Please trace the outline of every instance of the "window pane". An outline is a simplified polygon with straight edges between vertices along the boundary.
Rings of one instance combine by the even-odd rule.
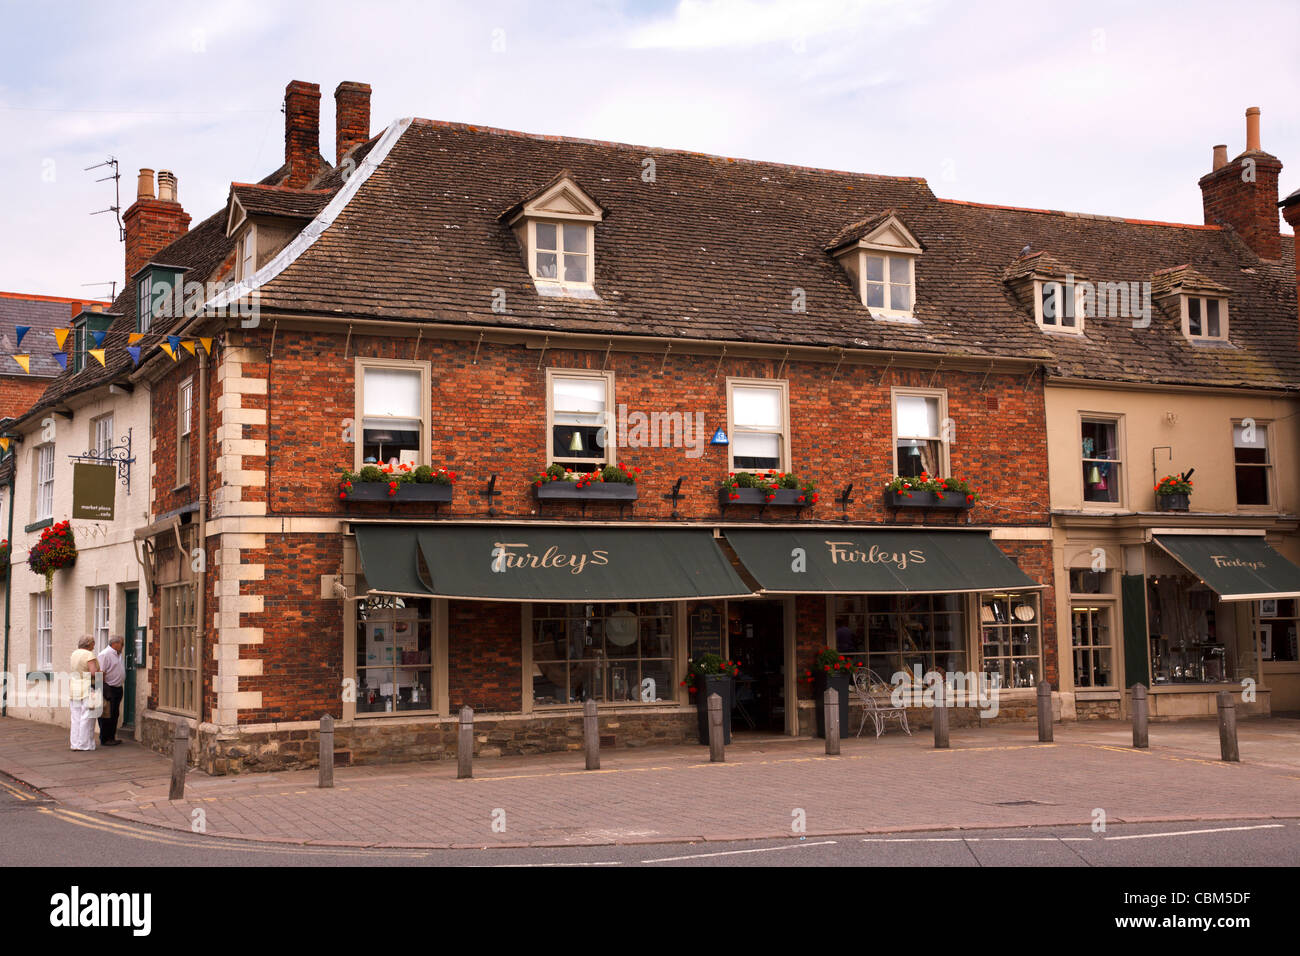
[[[1117,443],[1117,422],[1083,421],[1082,426],[1082,458],[1087,459],[1102,459],[1115,460],[1119,458]]]
[[[1060,283],[1044,283],[1041,288],[1041,310],[1043,325],[1056,325],[1058,317],[1062,311],[1063,293]]]
[[[1233,424],[1233,441],[1235,449],[1256,449],[1266,452],[1267,446],[1267,427],[1257,422],[1248,434],[1245,425]],[[1259,460],[1266,460],[1266,456]],[[1242,461],[1240,455],[1237,460]]]
[[[588,227],[576,225],[565,225],[563,228],[564,252],[586,254],[587,250],[587,243]]]
[[[910,284],[911,280],[910,262],[907,258],[899,257],[890,257],[889,264],[890,282],[898,284]]]
[[[1201,335],[1201,299],[1196,297],[1189,297],[1188,302],[1188,327],[1190,335]]]
[[[866,290],[866,303],[869,308],[873,308],[880,309],[884,308],[884,300],[885,292],[883,283],[868,283]]]
[[[606,379],[576,378],[556,376],[552,380],[552,397],[553,421],[557,424],[602,424],[606,405]]]
[[[553,250],[557,249],[557,232],[556,225],[551,223],[538,223],[535,225],[536,233],[537,249]]]
[[[934,437],[939,434],[938,423],[938,398],[918,396],[900,395],[896,398],[897,432],[898,437],[916,437],[925,438]]]
[[[924,473],[931,476],[938,476],[942,467],[940,453],[940,442],[932,440],[905,439],[898,442],[897,452],[899,475],[905,477],[915,477]]]
[[[781,428],[781,391],[775,388],[735,386],[732,393],[733,407],[733,425],[755,428]]]
[[[422,376],[420,371],[390,368],[365,368],[364,373],[364,415],[420,420],[422,411],[421,392]]]
[[[536,258],[537,275],[539,278],[554,279],[558,277],[557,267],[557,255],[553,252],[538,252]]]
[[[1219,300],[1210,298],[1207,302],[1207,319],[1206,323],[1208,336],[1216,337],[1220,336],[1220,307]]]
[[[868,281],[881,282],[884,280],[885,258],[880,256],[868,255],[866,258],[866,277]]]
[[[780,467],[780,435],[767,433],[737,432],[732,436],[732,452],[735,465],[738,469],[767,469]]]
[[[911,311],[911,285],[904,285],[890,284],[890,309],[897,311]]]
[[[564,278],[565,282],[587,282],[586,256],[566,254],[564,258],[564,267],[565,271]]]

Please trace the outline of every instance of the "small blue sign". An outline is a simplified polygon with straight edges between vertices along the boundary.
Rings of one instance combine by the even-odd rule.
[[[710,444],[715,445],[728,445],[729,441],[728,436],[722,428],[718,428],[712,436]]]

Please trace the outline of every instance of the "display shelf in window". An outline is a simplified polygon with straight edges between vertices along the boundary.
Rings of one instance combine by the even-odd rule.
[[[1033,592],[984,594],[980,600],[981,636],[981,651],[984,673],[997,680],[1002,688],[1033,688],[1043,677],[1041,658],[1041,629],[1039,595]]]

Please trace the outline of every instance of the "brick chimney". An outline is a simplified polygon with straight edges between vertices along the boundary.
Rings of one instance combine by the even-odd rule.
[[[367,141],[370,137],[370,106],[371,88],[369,84],[345,81],[339,84],[335,91],[336,109],[336,166],[347,151],[357,144]]]
[[[1247,137],[1246,150],[1230,162],[1226,162],[1226,148],[1214,147],[1213,170],[1198,181],[1203,195],[1204,220],[1206,224],[1221,224],[1231,226],[1245,243],[1262,259],[1277,260],[1281,257],[1281,238],[1277,212],[1279,175],[1283,165],[1276,157],[1263,151],[1260,145],[1259,108],[1251,107],[1246,112]]]
[[[153,169],[141,169],[139,173],[136,202],[124,213],[126,281],[128,281],[162,249],[186,233],[191,220],[178,201],[176,175],[166,170],[158,172],[159,190],[155,199]]]
[[[304,188],[319,170],[319,124],[320,88],[318,84],[292,80],[286,87],[284,104],[285,114],[285,163],[288,169],[288,176],[285,185],[294,188]]]

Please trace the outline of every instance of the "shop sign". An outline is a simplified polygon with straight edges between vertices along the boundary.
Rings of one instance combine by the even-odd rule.
[[[76,462],[73,466],[73,500],[72,517],[100,521],[111,521],[114,517],[115,492],[117,473],[117,466],[82,462]]]

